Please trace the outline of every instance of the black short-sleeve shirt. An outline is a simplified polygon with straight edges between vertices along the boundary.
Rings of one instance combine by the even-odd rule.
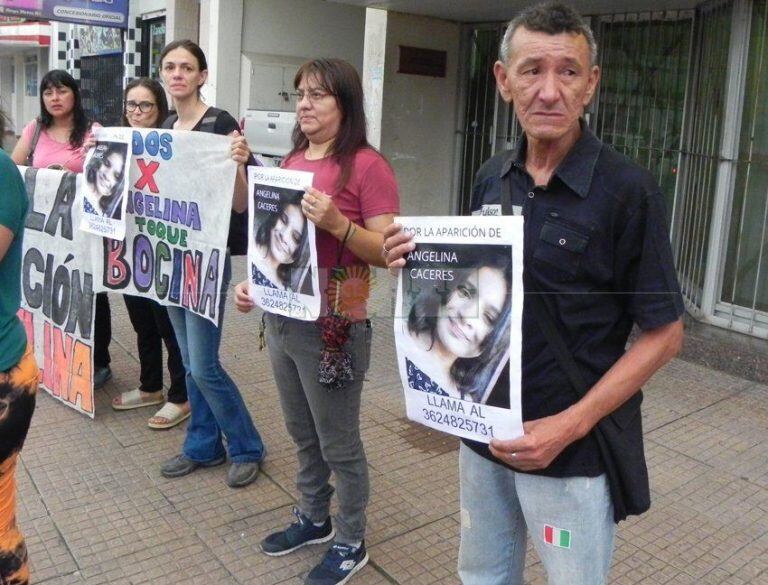
[[[676,321],[685,311],[673,262],[661,192],[651,174],[600,141],[583,123],[581,136],[554,173],[548,185],[537,187],[525,169],[526,140],[524,136],[514,150],[492,157],[478,172],[472,194],[471,213],[496,215],[520,210],[524,217],[524,286],[527,297],[534,289],[546,294],[546,300],[558,323],[558,327],[589,385],[595,383],[622,356],[633,323],[646,331]],[[536,323],[531,302],[524,301],[522,332],[522,420],[533,420],[560,413],[579,400]],[[600,475],[603,469],[595,440],[591,434],[567,447],[547,469],[535,473],[556,477]],[[489,398],[488,405],[508,406],[508,395],[499,385]],[[464,440],[471,449],[497,463],[485,444]]]

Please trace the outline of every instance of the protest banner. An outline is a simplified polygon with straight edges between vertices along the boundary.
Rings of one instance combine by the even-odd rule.
[[[142,129],[131,129],[131,158],[125,207],[125,240],[102,239],[103,245],[95,261],[102,263],[101,280],[94,288],[151,298],[166,306],[179,306],[218,324],[220,291],[222,284],[237,164],[230,157],[230,137],[198,132]]]
[[[93,329],[96,283],[99,277],[94,277],[93,270],[94,237],[77,229],[82,208],[77,204],[77,193],[83,176],[63,171],[20,167],[30,201],[23,243],[21,319],[26,329],[28,342],[34,347],[36,360],[42,370],[42,387],[60,401],[92,418],[94,414],[93,381]]]
[[[249,292],[255,303],[266,311],[303,320],[316,320],[319,316],[321,301],[319,287],[314,224],[305,217],[301,205],[305,187],[312,184],[313,174],[276,168],[250,167],[249,172],[249,234],[248,257]]]
[[[82,209],[80,229],[96,235],[118,240],[124,239],[126,230],[125,211],[127,201],[128,183],[126,179],[126,172],[130,165],[131,158],[130,154],[131,130],[127,128],[97,128],[94,133],[97,142],[95,146],[89,150],[84,163],[84,179],[82,183]]]
[[[400,272],[395,309],[395,338],[399,371],[404,388],[407,414],[411,420],[451,434],[487,443],[494,437],[506,439],[522,435],[520,395],[521,371],[521,330],[523,295],[522,273],[523,217],[488,217],[401,217],[394,220],[414,236],[415,250],[407,254],[405,267]]]

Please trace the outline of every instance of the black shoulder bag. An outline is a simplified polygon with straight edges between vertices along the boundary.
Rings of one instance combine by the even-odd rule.
[[[33,165],[34,154],[42,129],[42,124],[40,120],[36,118],[35,123],[35,128],[31,142],[29,151],[25,161],[25,166],[32,167]]]
[[[626,402],[599,422],[592,431],[597,443],[608,481],[614,510],[614,522],[618,523],[629,515],[641,514],[650,508],[649,478],[644,454],[640,408],[642,393],[638,392]],[[537,322],[560,366],[566,374],[572,388],[580,399],[590,390],[572,354],[561,336],[546,302],[538,290],[527,297],[532,303]]]

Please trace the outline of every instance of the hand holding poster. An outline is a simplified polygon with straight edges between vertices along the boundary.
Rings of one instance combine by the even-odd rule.
[[[321,299],[319,289],[314,224],[307,219],[302,210],[301,203],[305,186],[312,184],[312,173],[273,168],[251,167],[249,171],[249,233],[248,268],[249,292],[255,303],[266,311],[304,320],[315,320],[319,317]]]
[[[395,311],[395,337],[399,369],[405,392],[407,414],[410,419],[448,433],[487,443],[494,437],[507,439],[522,435],[520,392],[521,327],[523,294],[522,275],[522,217],[404,217],[395,220],[413,234],[416,249],[408,254],[399,278]],[[499,406],[487,405],[490,395],[504,394]]]
[[[81,217],[80,229],[90,233],[119,240],[124,239],[126,230],[125,209],[127,201],[128,185],[127,176],[131,161],[130,150],[131,130],[127,128],[97,128],[94,133],[97,143],[88,153],[84,165],[85,179],[82,184],[82,199],[83,213]]]

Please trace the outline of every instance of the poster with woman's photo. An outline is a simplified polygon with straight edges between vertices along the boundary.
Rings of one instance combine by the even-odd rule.
[[[314,224],[307,219],[300,207],[305,187],[312,185],[313,174],[276,168],[249,167],[249,232],[248,269],[249,291],[255,303],[266,311],[303,320],[316,320],[319,316],[321,299],[319,288]]]
[[[129,186],[128,175],[131,159],[131,138],[130,129],[116,128],[97,128],[94,133],[97,142],[88,152],[84,165],[84,177],[81,190],[82,211],[80,229],[87,232],[121,241],[125,236],[126,230],[125,214],[126,215],[127,194]]]
[[[509,439],[522,435],[520,395],[521,367],[521,330],[523,295],[522,273],[523,217],[404,217],[394,220],[415,236],[416,249],[406,255],[406,265],[400,272],[395,309],[395,339],[399,371],[404,389],[408,417],[416,422],[455,435],[487,443],[493,438]]]

